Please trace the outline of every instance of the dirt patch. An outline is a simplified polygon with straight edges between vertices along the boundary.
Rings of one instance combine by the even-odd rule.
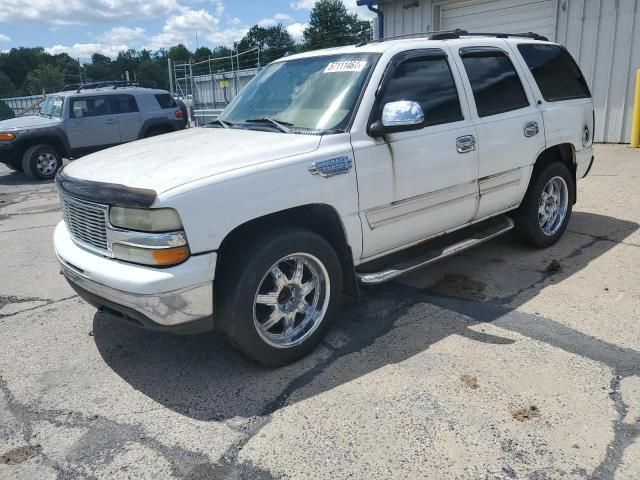
[[[516,420],[522,422],[534,419],[540,417],[540,412],[537,406],[534,405],[518,409],[512,412],[512,417]]]
[[[466,374],[462,374],[464,375],[461,375],[460,380],[463,384],[469,388],[474,389],[475,389],[479,388],[479,384],[477,378],[474,376]]]
[[[38,454],[41,449],[40,445],[33,446],[29,445],[25,445],[10,450],[0,456],[0,464],[14,465],[22,463],[29,459]]]
[[[471,300],[486,300],[486,284],[473,280],[462,274],[447,274],[434,284],[424,290],[427,293]]]
[[[545,272],[549,274],[553,274],[561,272],[563,269],[562,265],[559,261],[555,260],[552,260],[547,266],[545,270]]]

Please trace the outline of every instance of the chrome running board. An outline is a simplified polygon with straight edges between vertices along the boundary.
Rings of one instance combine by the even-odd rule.
[[[356,272],[357,277],[362,284],[372,285],[387,282],[399,276],[423,267],[478,245],[508,232],[514,228],[514,223],[512,219],[506,216],[500,216],[477,225],[437,238],[431,242],[414,247],[390,256],[395,257],[400,256],[406,258],[400,258],[397,262],[387,266],[381,270],[367,273],[361,272]],[[408,259],[406,254],[419,248],[419,252],[414,252]],[[380,262],[377,260],[373,260],[369,265]],[[360,266],[366,268],[366,264]]]

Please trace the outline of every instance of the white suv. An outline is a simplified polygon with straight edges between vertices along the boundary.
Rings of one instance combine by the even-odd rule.
[[[593,105],[589,90],[575,62],[564,48],[534,35],[486,35],[452,32],[421,39],[398,40],[311,52],[284,58],[266,66],[211,126],[118,147],[73,162],[57,175],[65,219],[55,230],[55,249],[68,282],[88,301],[142,327],[185,333],[219,328],[243,353],[264,364],[277,365],[293,361],[312,350],[326,333],[344,292],[355,295],[359,284],[377,284],[514,229],[519,238],[538,247],[550,247],[563,234],[576,199],[576,181],[586,175],[592,163]]]

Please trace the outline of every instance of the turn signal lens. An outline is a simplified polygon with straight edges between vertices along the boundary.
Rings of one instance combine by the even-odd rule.
[[[11,141],[15,139],[16,138],[14,134],[8,133],[0,133],[0,141]]]
[[[121,244],[112,244],[112,251],[115,258],[128,262],[151,266],[159,266],[164,267],[176,265],[183,262],[189,257],[190,253],[188,247],[184,246],[164,249],[151,249],[135,247]]]

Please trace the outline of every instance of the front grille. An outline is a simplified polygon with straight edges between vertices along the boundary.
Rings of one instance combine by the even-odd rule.
[[[102,250],[108,250],[107,235],[106,227],[108,206],[94,203],[67,196],[68,195],[62,195],[63,216],[67,227],[74,239],[80,242]]]

